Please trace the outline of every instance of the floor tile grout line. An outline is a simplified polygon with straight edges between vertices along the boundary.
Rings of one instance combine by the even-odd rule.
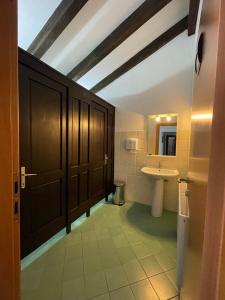
[[[160,300],[160,297],[157,292],[150,280],[148,277],[148,280],[151,286],[158,298]]]
[[[171,281],[171,279],[166,273],[172,270],[173,270],[175,269],[171,269],[167,271],[166,270],[165,275],[166,275],[168,279],[174,287],[178,292],[179,294],[179,289],[177,285],[175,284],[174,283],[172,279]]]
[[[129,283],[125,285],[122,285],[122,286],[112,290],[109,290],[109,292],[113,292],[125,287],[126,287],[139,283],[143,281],[148,280],[148,278],[146,278],[144,279],[138,280],[132,283]]]
[[[63,282],[65,267],[66,253],[66,248],[67,248],[65,245],[64,257],[64,261],[62,270],[62,274],[61,287],[61,291],[60,296],[61,298],[60,299],[64,298],[63,297],[63,284],[64,280]]]
[[[135,296],[134,292],[131,286],[130,287],[130,288],[135,300],[137,300]],[[146,280],[145,278],[144,280]]]
[[[172,270],[174,270],[174,268],[172,268],[165,271],[164,269],[162,272],[149,276],[147,276],[147,278],[151,278],[162,274],[166,273]],[[169,279],[169,278],[167,275],[168,279]],[[165,274],[165,275],[166,275],[167,274]]]
[[[179,292],[177,287],[175,286],[174,285],[170,279],[167,275],[167,274],[165,273],[169,271],[165,271],[165,272],[152,276],[148,278],[148,279],[154,290],[159,298],[160,300],[160,298],[153,285],[151,282],[150,278],[155,277],[159,275],[165,274],[165,275],[168,279],[172,285],[177,291],[178,294],[175,295],[167,299],[167,300],[171,300],[179,295]],[[171,269],[169,270],[174,270],[172,269]]]
[[[134,255],[133,259],[137,261],[140,266],[141,269],[146,276],[146,278],[144,279],[140,279],[133,282],[129,282],[128,277],[124,269],[125,262],[122,258],[118,257],[119,261],[119,266],[122,267],[124,273],[127,280],[127,284],[111,291],[110,292],[106,276],[106,268],[101,268],[101,273],[103,270],[104,276],[104,278],[106,282],[107,290],[109,294],[110,299],[111,297],[110,293],[117,290],[128,286],[131,288],[132,285],[147,279],[150,283],[156,293],[156,294],[158,298],[158,295],[151,283],[150,278],[156,276],[160,274],[165,274],[170,282],[174,285],[172,281],[168,275],[166,273],[170,271],[171,270],[175,269],[174,267],[167,270],[163,270],[163,271],[157,274],[155,274],[149,277],[142,264],[141,263],[141,258],[133,251],[132,246],[134,243],[130,242],[128,238],[124,230],[124,228],[121,233],[125,238],[128,243],[126,247],[130,249]],[[81,234],[81,241],[82,253],[83,273],[82,277],[83,276],[85,275],[84,256],[84,246],[83,248],[84,242],[84,235],[83,233],[87,230],[83,231],[82,229]],[[65,261],[66,251],[64,254],[64,262],[62,270],[62,273],[64,273],[65,267]],[[117,248],[114,244],[115,248],[114,250],[118,253],[119,252],[121,247]],[[99,252],[99,239],[96,238],[97,247]],[[122,224],[126,224],[122,221],[122,216],[120,216]],[[131,231],[136,230],[132,226]],[[108,238],[112,240],[113,235]],[[147,255],[143,257],[151,256],[151,254]],[[108,229],[110,225],[110,222],[107,226]],[[93,297],[89,298],[88,299],[94,299],[94,297]],[[116,219],[117,218],[117,214],[115,214]],[[139,241],[143,243],[142,239]],[[177,296],[173,296],[173,297],[168,299],[170,299],[175,297]],[[62,290],[61,288],[61,292],[62,294]],[[134,294],[133,292],[132,290],[132,294]],[[105,294],[100,294],[102,295],[106,294],[104,293]],[[117,234],[114,235],[117,236]],[[105,215],[107,214],[106,212]]]
[[[136,300],[136,298],[131,287],[131,285],[126,285],[128,286],[123,286],[115,290],[114,290],[110,292],[114,292],[117,291],[126,287],[129,287],[131,291],[133,296],[134,296],[134,300]],[[110,297],[110,299],[111,299],[111,298]],[[122,300],[122,299],[121,298],[121,300]]]

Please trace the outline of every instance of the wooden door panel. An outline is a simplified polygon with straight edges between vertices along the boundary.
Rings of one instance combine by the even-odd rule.
[[[0,79],[0,99],[1,104],[0,113],[0,137],[1,143],[0,166],[0,188],[1,194],[0,207],[0,234],[1,238],[0,247],[0,299],[9,300],[20,300],[20,274],[19,233],[20,212],[13,212],[13,207],[16,203],[20,207],[20,198],[19,191],[15,192],[12,184],[19,181],[19,148],[18,119],[19,108],[18,107],[19,102],[18,93],[18,72],[17,49],[17,1],[5,0],[0,2],[1,21],[0,22],[0,35],[4,40],[4,45],[1,45],[0,66],[1,66]]]
[[[30,84],[29,88],[30,92],[30,109],[31,131],[32,142],[31,155],[32,172],[36,172],[38,173],[47,171],[52,170],[61,169],[61,148],[62,140],[61,107],[62,105],[61,92],[56,90],[41,83],[36,81],[30,80]]]
[[[70,89],[69,112],[69,139],[68,143],[69,163],[68,175],[69,187],[69,209],[68,214],[70,223],[86,211],[89,206],[89,184],[90,152],[89,148],[90,140],[90,104],[87,102],[79,100],[76,96],[76,89]]]
[[[107,168],[107,194],[109,194],[113,192],[114,176],[114,168],[113,161],[108,161]]]
[[[114,110],[113,112],[108,111],[108,118],[107,122],[108,126],[108,138],[107,142],[108,150],[108,157],[109,159],[113,158],[114,154],[114,112],[113,114]]]
[[[90,181],[91,187],[91,197],[92,201],[96,201],[98,199],[105,196],[106,192],[106,165],[105,156],[107,153],[107,112],[106,108],[96,103],[93,103],[91,109],[91,148],[90,146],[91,152],[91,183]]]
[[[104,160],[105,155],[106,151],[105,147],[106,145],[106,136],[105,132],[106,126],[106,115],[105,111],[104,111],[94,108],[93,113],[93,124],[92,143],[92,160],[95,164],[98,163],[102,163]]]
[[[107,195],[113,192],[114,176],[114,139],[115,117],[114,113],[115,113],[114,109],[110,110],[108,110],[107,123],[107,154],[108,158],[107,163]]]
[[[80,178],[79,174],[74,174],[76,175],[71,176],[70,185],[70,198],[69,209],[71,210],[76,209],[79,205],[79,188]]]
[[[103,195],[105,191],[105,168],[104,166],[100,166],[92,169],[92,177],[91,192],[93,196]]]
[[[81,204],[87,202],[89,199],[89,181],[90,183],[89,174],[89,170],[85,170],[80,173],[80,202]]]
[[[80,101],[76,99],[73,98],[71,104],[71,119],[69,120],[71,123],[71,150],[70,155],[71,153],[70,165],[74,167],[79,165],[79,144],[80,124]]]
[[[53,182],[49,182],[42,185],[33,187],[30,192],[29,196],[31,204],[31,218],[33,221],[31,224],[31,234],[35,233],[41,228],[55,221],[56,219],[61,217],[63,210],[63,203],[62,184],[61,180],[56,180]]]
[[[21,192],[21,232],[22,256],[25,256],[49,238],[59,230],[65,226],[66,177],[66,88],[62,85],[41,74],[34,71],[20,64],[20,165],[26,167],[26,173],[33,173],[37,176],[26,177],[26,187]]]
[[[90,133],[90,106],[89,104],[85,102],[81,102],[80,122],[81,129],[80,138],[80,164],[83,165],[88,164],[89,162],[89,147],[90,141],[89,143]]]
[[[213,1],[207,0],[203,2],[202,13],[200,23],[199,33],[204,32],[204,53],[201,68],[199,73],[195,74],[192,107],[192,111],[191,130],[188,176],[190,180],[188,184],[189,196],[189,209],[190,213],[189,234],[185,265],[184,286],[181,292],[181,298],[185,300],[214,299],[217,298],[210,295],[211,292],[208,288],[208,284],[203,287],[206,292],[204,299],[200,297],[200,287],[202,276],[202,265],[203,248],[205,236],[205,220],[207,208],[208,178],[209,174],[208,170],[211,148],[211,142],[212,120],[209,116],[213,116],[213,109],[215,93],[215,87],[217,70],[218,48],[219,12],[220,6],[218,1]],[[206,262],[207,268],[213,258],[209,256],[207,260],[210,258],[210,262]],[[214,278],[216,273],[212,273]]]

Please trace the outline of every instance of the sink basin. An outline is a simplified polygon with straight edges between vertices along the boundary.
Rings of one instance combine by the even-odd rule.
[[[164,169],[160,169],[152,167],[143,167],[141,170],[143,173],[150,176],[154,179],[168,179],[172,177],[177,177],[179,174],[180,173],[176,170]]]
[[[167,180],[177,177],[180,173],[176,170],[173,170],[150,167],[144,167],[140,170],[148,176],[149,176],[149,178],[154,180],[154,188],[152,204],[152,208],[151,213],[153,217],[161,217],[163,212],[163,208],[164,188],[164,181]]]

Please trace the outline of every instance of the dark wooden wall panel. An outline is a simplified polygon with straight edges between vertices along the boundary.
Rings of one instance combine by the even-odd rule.
[[[76,209],[79,205],[79,193],[80,195],[79,185],[80,179],[79,181],[80,175],[78,174],[74,174],[76,175],[72,175],[70,179],[70,185],[69,196],[71,201],[70,201],[69,205],[69,209],[72,210]]]
[[[104,168],[103,166],[99,166],[99,167],[92,168],[92,177],[91,192],[93,196],[93,197],[98,196],[99,193],[101,195],[103,192],[104,194],[105,176]]]
[[[89,176],[90,178],[89,174],[89,170],[84,170],[86,171],[81,171],[80,176],[81,180],[80,181],[80,202],[81,204],[86,203],[89,199],[89,182],[90,184]]]
[[[26,177],[26,188],[21,190],[21,224],[22,256],[25,256],[56,233],[65,226],[66,222],[66,151],[66,111],[67,91],[64,85],[49,78],[44,74],[37,72],[26,66],[20,64],[20,165],[26,169],[26,174],[34,174],[36,175]]]
[[[72,138],[71,143],[71,159],[70,164],[71,166],[75,166],[79,165],[79,144],[80,124],[80,101],[78,100],[73,98],[71,102],[71,126],[71,134]]]
[[[88,164],[89,162],[89,157],[90,153],[89,149],[90,133],[90,104],[86,103],[87,102],[83,102],[81,103],[80,122],[81,129],[80,136],[80,154],[81,152],[80,162],[83,166],[83,164]]]
[[[107,194],[109,194],[113,192],[114,180],[114,145],[115,135],[114,137],[115,129],[115,113],[114,109],[108,109],[108,113],[107,132]]]
[[[36,232],[40,228],[52,222],[58,218],[62,215],[63,207],[62,188],[62,184],[61,180],[55,180],[55,181],[31,188],[31,192],[30,194],[32,199],[31,206],[31,217],[33,221],[31,225],[31,233]],[[48,215],[43,213],[43,208],[48,211]]]
[[[91,184],[91,197],[94,202],[102,197],[105,197],[107,189],[106,186],[106,167],[107,160],[106,162],[107,148],[107,109],[103,106],[97,103],[93,102],[91,106],[91,147],[90,145],[91,152],[91,180],[90,178]]]
[[[22,50],[19,50],[20,76],[20,105],[21,113],[20,120],[21,148],[21,165],[25,165],[30,173],[40,174],[26,180],[30,191],[22,190],[22,199],[21,204],[22,220],[21,227],[23,256],[28,254],[62,228],[66,226],[68,233],[72,222],[85,212],[89,215],[91,206],[111,193],[113,185],[114,165],[114,107],[88,91]],[[30,138],[32,136],[32,144]]]

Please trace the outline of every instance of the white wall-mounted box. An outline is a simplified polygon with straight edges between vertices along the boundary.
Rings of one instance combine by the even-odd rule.
[[[130,151],[134,151],[138,149],[138,139],[136,138],[130,138],[126,139],[126,141],[125,146],[126,150]]]

